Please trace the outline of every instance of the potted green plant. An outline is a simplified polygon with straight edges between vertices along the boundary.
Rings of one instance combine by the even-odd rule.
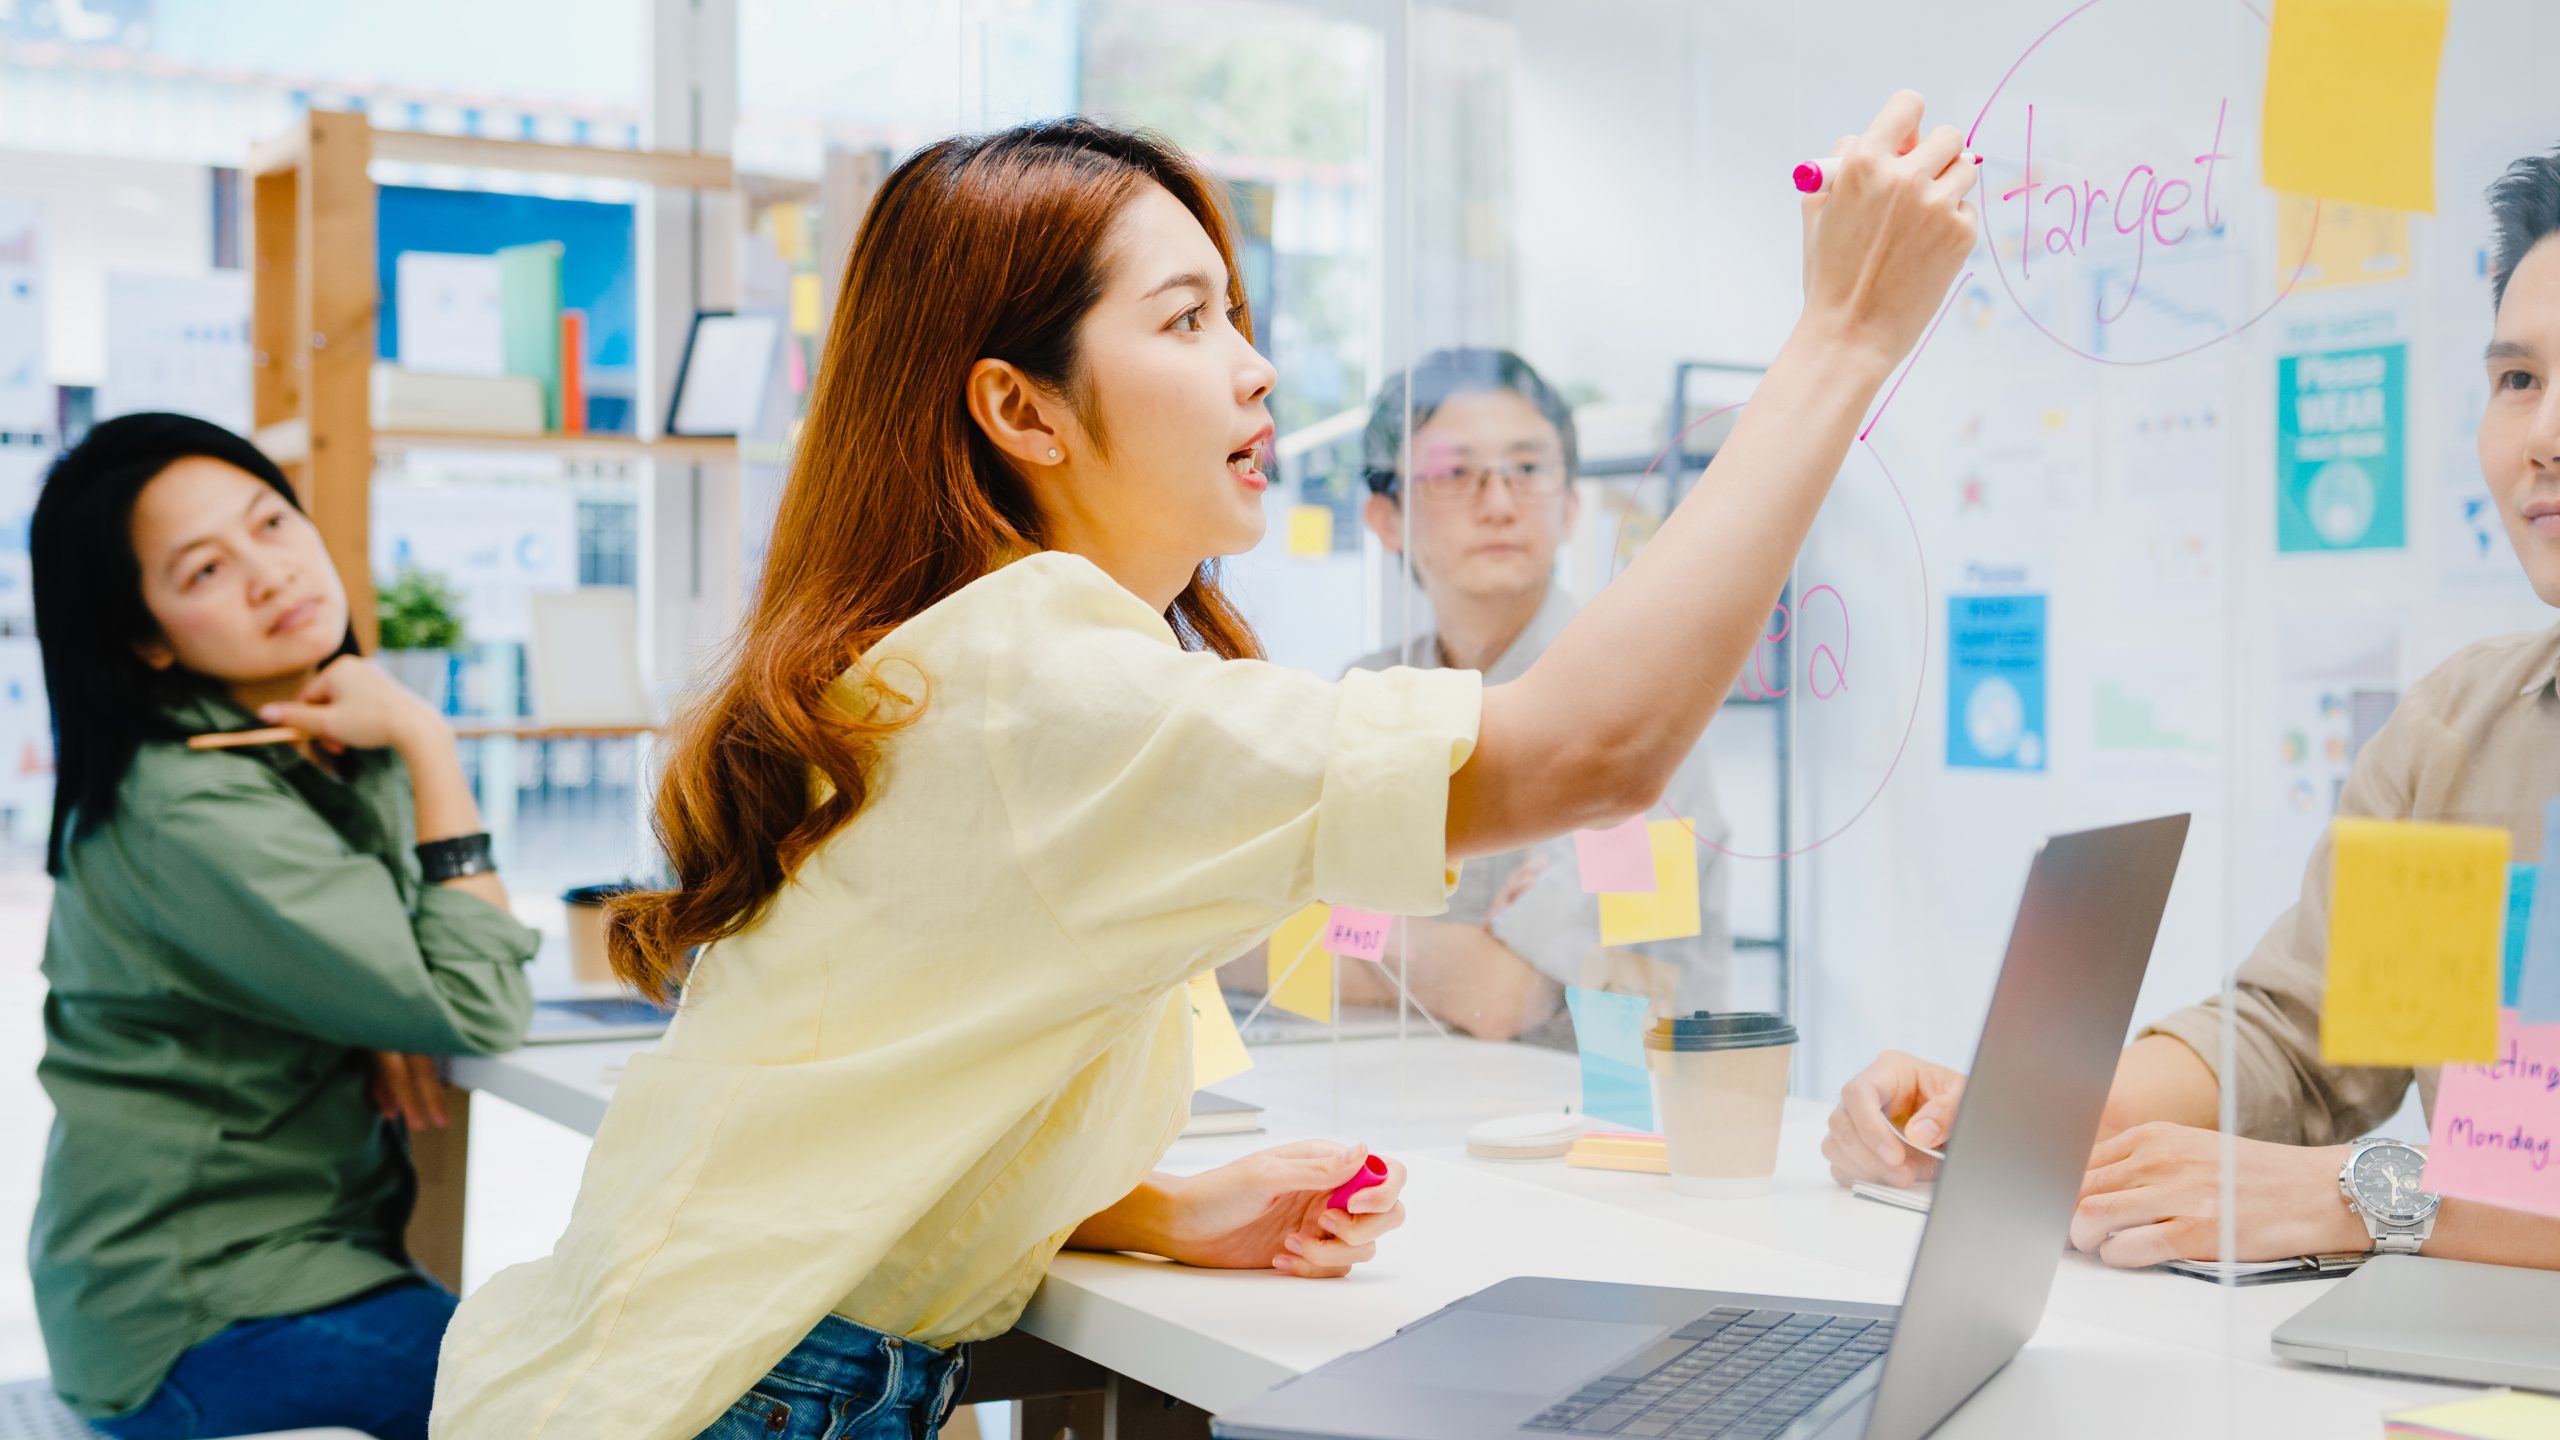
[[[453,654],[465,641],[456,597],[440,577],[412,566],[404,566],[390,584],[381,588],[377,596],[377,662],[440,713],[447,710]]]

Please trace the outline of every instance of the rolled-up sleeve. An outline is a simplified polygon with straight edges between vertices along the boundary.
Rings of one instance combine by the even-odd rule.
[[[1300,670],[1182,650],[1161,618],[1080,561],[1048,560],[1054,580],[1019,587],[1025,604],[1044,608],[1015,629],[1025,642],[990,646],[986,735],[990,762],[1024,873],[1074,945],[1121,985],[1156,989],[1228,958],[1313,900],[1396,914],[1440,914],[1457,877],[1445,859],[1449,779],[1473,752],[1481,709],[1481,678],[1467,671],[1356,672],[1332,684]]]
[[[2178,1039],[2198,1055],[2234,1101],[2239,1132],[2250,1138],[2297,1145],[2329,1145],[2362,1135],[2397,1111],[2414,1076],[2409,1068],[2334,1066],[2321,1059],[2320,1038],[2332,880],[2332,843],[2325,833],[2310,855],[2297,901],[2274,922],[2236,971],[2227,994],[2173,1013],[2142,1031]],[[2423,687],[2413,689],[2396,714],[2359,753],[2336,809],[2339,816],[2396,819],[2411,818],[2419,764],[2450,743]],[[2226,1019],[2232,1031],[2235,1068],[2223,1074],[2222,1034]]]
[[[149,910],[140,919],[183,957],[185,980],[205,1004],[349,1046],[434,1054],[487,1053],[520,1043],[531,1014],[531,992],[522,968],[538,948],[539,934],[485,900],[443,887],[423,886],[413,911],[383,860],[352,847],[278,777],[246,766],[178,794],[126,840]]]

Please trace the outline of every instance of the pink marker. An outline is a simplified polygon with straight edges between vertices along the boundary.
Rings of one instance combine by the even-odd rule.
[[[1327,1199],[1328,1208],[1347,1211],[1349,1199],[1356,1193],[1383,1183],[1389,1176],[1388,1163],[1380,1156],[1372,1154],[1366,1158],[1360,1171],[1334,1190]]]
[[[1803,194],[1816,194],[1826,192],[1836,177],[1840,161],[1838,157],[1825,157],[1820,159],[1804,161],[1793,168],[1792,177],[1795,190]],[[1955,163],[1960,164],[1968,161],[1977,166],[1983,163],[1983,156],[1965,151]]]

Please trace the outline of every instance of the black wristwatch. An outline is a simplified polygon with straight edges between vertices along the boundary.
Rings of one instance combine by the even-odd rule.
[[[490,835],[484,831],[419,844],[415,850],[425,884],[436,884],[493,871],[495,867]]]

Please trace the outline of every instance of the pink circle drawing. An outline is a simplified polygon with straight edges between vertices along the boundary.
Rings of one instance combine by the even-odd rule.
[[[1919,582],[1920,648],[1904,728],[1874,789],[1845,821],[1812,841],[1780,852],[1748,852],[1732,849],[1698,835],[1686,816],[1665,815],[1685,828],[1699,844],[1730,858],[1746,860],[1784,860],[1807,854],[1826,845],[1863,817],[1887,787],[1908,747],[1925,692],[1931,596],[1922,539],[1913,512],[1895,477],[1868,439],[1862,437],[1853,443],[1873,462],[1901,510],[1912,539],[1916,573]],[[1827,646],[1818,646],[1806,663],[1807,682],[1820,698],[1828,698],[1846,687],[1844,656],[1832,654]],[[1697,428],[1742,408],[1747,402],[1737,402],[1710,412],[1689,423],[1656,455],[1636,482],[1639,491]],[[1829,660],[1834,684],[1826,692],[1814,684],[1813,659]],[[1805,591],[1798,605],[1826,590],[1836,599],[1842,599],[1833,586],[1821,585]],[[1623,553],[1627,515],[1621,514],[1614,554]],[[1843,599],[1843,646],[1847,646],[1846,603]],[[1759,650],[1756,641],[1752,658],[1756,666]]]
[[[2307,267],[2317,239],[2321,215],[2320,203],[2315,200],[2302,252],[2281,290],[2262,309],[2218,335],[2168,354],[2136,359],[2109,358],[2080,347],[2047,327],[2021,300],[2000,257],[1998,246],[1991,232],[1990,178],[1987,165],[1978,180],[1977,208],[1985,245],[2004,291],[2030,325],[2065,350],[2096,363],[2122,367],[2145,366],[2182,358],[2223,343],[2258,323],[2291,295]],[[1966,136],[1969,151],[1994,105],[2021,67],[2048,40],[2074,20],[2098,6],[2104,0],[2083,0],[2037,37],[2008,69],[1989,93]],[[2268,24],[2267,16],[2247,0],[2233,0],[2262,25]]]

